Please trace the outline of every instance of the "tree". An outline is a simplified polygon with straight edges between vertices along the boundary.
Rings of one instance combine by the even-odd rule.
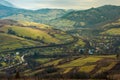
[[[120,58],[120,54],[116,54],[116,59],[119,60]]]
[[[17,79],[21,78],[20,77],[19,71],[17,71],[15,77]]]
[[[7,33],[10,34],[16,35],[15,31],[14,31],[10,28],[9,28]]]

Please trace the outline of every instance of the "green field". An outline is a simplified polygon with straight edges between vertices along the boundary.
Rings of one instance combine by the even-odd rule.
[[[103,34],[112,35],[116,36],[114,35],[120,35],[120,28],[113,28],[111,29],[110,29],[102,33]]]
[[[24,37],[28,37],[33,39],[42,40],[46,43],[51,43],[52,42],[59,43],[59,40],[56,39],[50,36],[50,35],[43,31],[39,30],[26,27],[18,27],[14,26],[14,28],[12,25],[11,29],[16,33],[16,35]]]
[[[97,57],[93,58],[95,57],[88,57],[86,58],[82,57],[84,58],[79,58],[68,63],[58,66],[60,68],[69,67],[82,66],[87,63],[90,62],[88,63],[93,63],[101,59],[102,58]]]
[[[15,49],[18,48],[22,48],[30,46],[35,46],[36,44],[40,44],[34,41],[28,40],[26,40],[26,39],[15,36],[3,33],[0,33],[0,44],[1,42],[0,47],[0,51],[9,50]]]
[[[116,59],[115,55],[109,55],[107,56],[86,56],[88,57],[83,56],[79,57],[81,58],[77,57],[79,58],[74,58],[66,62],[62,63],[61,62],[65,61],[67,58],[56,59],[52,61],[48,61],[48,63],[43,64],[44,67],[47,66],[45,67],[52,65],[54,65],[54,67],[59,69],[59,71],[54,73],[58,73],[61,72],[62,74],[66,74],[71,72],[76,69],[77,69],[78,73],[79,72],[91,73],[95,75],[95,74],[102,73],[104,71],[108,71],[113,68],[116,64],[115,57]],[[29,74],[34,74],[34,73],[36,74],[41,72],[45,70],[46,68],[43,68],[38,70],[36,71],[38,72],[34,71],[30,73],[26,73]]]
[[[17,21],[15,22],[11,20],[3,20],[3,21],[1,20],[2,27],[1,25],[0,30],[0,51],[11,50],[15,50],[13,49],[28,47],[39,46],[48,45],[61,44],[73,41],[73,37],[67,34],[63,31],[58,30],[54,29],[47,25],[37,23],[33,22],[21,21]]]

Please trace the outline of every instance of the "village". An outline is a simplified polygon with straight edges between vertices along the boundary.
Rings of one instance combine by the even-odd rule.
[[[5,54],[0,54],[0,61],[1,65],[0,63],[0,68],[5,67],[12,65],[13,65],[20,62],[21,60],[21,58],[19,52],[15,52],[17,53]]]

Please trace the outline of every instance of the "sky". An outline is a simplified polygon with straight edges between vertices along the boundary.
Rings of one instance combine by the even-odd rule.
[[[67,9],[80,9],[78,10],[88,9],[92,7],[96,7],[106,5],[116,5],[120,6],[120,0],[5,0],[11,2],[13,4],[18,7],[28,9],[35,9],[48,8],[52,8]]]

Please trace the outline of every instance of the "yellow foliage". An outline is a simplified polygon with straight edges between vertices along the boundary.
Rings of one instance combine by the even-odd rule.
[[[52,61],[48,63],[44,64],[44,66],[52,65],[56,65],[63,59],[59,59]]]
[[[84,66],[80,67],[79,71],[82,72],[84,72],[88,73],[94,69],[96,65],[90,65],[88,66]]]
[[[69,68],[65,68],[63,74],[64,72],[64,74],[69,72],[74,68],[71,67]]]
[[[0,51],[7,50],[11,49],[9,50],[23,47],[34,46],[36,45],[34,44],[39,44],[33,41],[27,40],[26,39],[15,36],[6,34],[4,33],[0,33]]]
[[[81,66],[89,62],[95,62],[103,58],[95,57],[87,57],[85,58],[81,58],[77,59],[65,64],[57,66],[60,68],[70,67]]]
[[[8,65],[4,62],[1,62],[1,65],[4,67]]]
[[[120,35],[120,28],[113,28],[111,29],[110,29],[100,34],[114,35]]]
[[[38,28],[47,29],[45,28],[50,28],[50,26],[43,24],[41,24],[33,22],[23,21],[19,21],[19,23],[25,26],[34,26]]]
[[[59,41],[51,36],[45,32],[44,31],[31,28],[25,27],[17,27],[19,26],[15,27],[17,26],[12,26],[11,28],[14,32],[15,30],[15,32],[18,36],[27,37],[34,39],[36,39],[40,40],[45,39],[42,41],[45,41],[47,43],[51,43],[51,42],[55,43],[59,42]]]

